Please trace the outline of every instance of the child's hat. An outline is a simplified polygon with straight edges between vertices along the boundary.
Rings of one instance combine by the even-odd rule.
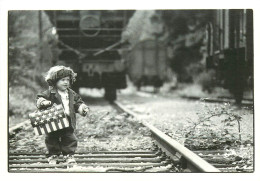
[[[73,71],[70,67],[60,66],[55,66],[51,68],[50,69],[47,73],[46,77],[45,78],[46,82],[50,85],[48,86],[54,86],[57,81],[65,77],[70,77],[71,83],[72,84],[76,80],[75,78],[77,74],[73,72]]]

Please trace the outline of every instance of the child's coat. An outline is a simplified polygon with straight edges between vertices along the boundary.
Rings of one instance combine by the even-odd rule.
[[[70,125],[74,130],[76,127],[76,113],[81,113],[79,114],[83,115],[83,111],[81,107],[84,103],[78,94],[73,91],[72,89],[68,88],[69,100],[69,104],[71,125]],[[50,107],[55,103],[56,104],[63,104],[62,101],[61,97],[58,93],[56,89],[50,89],[52,90],[47,90],[37,95],[36,102],[41,98],[51,101],[51,105],[47,106]],[[48,107],[38,105],[38,108],[41,109],[45,109]]]

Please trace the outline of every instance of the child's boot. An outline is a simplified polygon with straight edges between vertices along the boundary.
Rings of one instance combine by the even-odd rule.
[[[66,164],[77,164],[75,159],[74,156],[75,155],[65,155],[64,158]]]
[[[57,155],[53,155],[47,158],[47,159],[50,165],[51,164],[57,164],[58,162],[58,156]]]

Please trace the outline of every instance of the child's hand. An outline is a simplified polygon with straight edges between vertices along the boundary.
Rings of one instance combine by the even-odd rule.
[[[89,110],[89,108],[85,105],[84,104],[82,108],[83,112],[83,116],[86,116],[88,114]]]
[[[46,98],[39,97],[41,98],[37,99],[36,105],[38,109],[46,108],[47,107],[51,106],[52,102],[48,100],[44,99]]]
[[[43,101],[39,104],[42,106],[47,106],[51,105],[51,101],[50,101],[44,100],[46,101]]]

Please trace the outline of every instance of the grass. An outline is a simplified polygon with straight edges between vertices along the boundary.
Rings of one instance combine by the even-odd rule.
[[[25,86],[12,86],[14,87],[9,87],[9,107],[8,111],[9,119],[9,127],[11,127],[28,119],[28,114],[36,110],[36,106],[34,101],[36,96],[36,95],[35,91]]]

